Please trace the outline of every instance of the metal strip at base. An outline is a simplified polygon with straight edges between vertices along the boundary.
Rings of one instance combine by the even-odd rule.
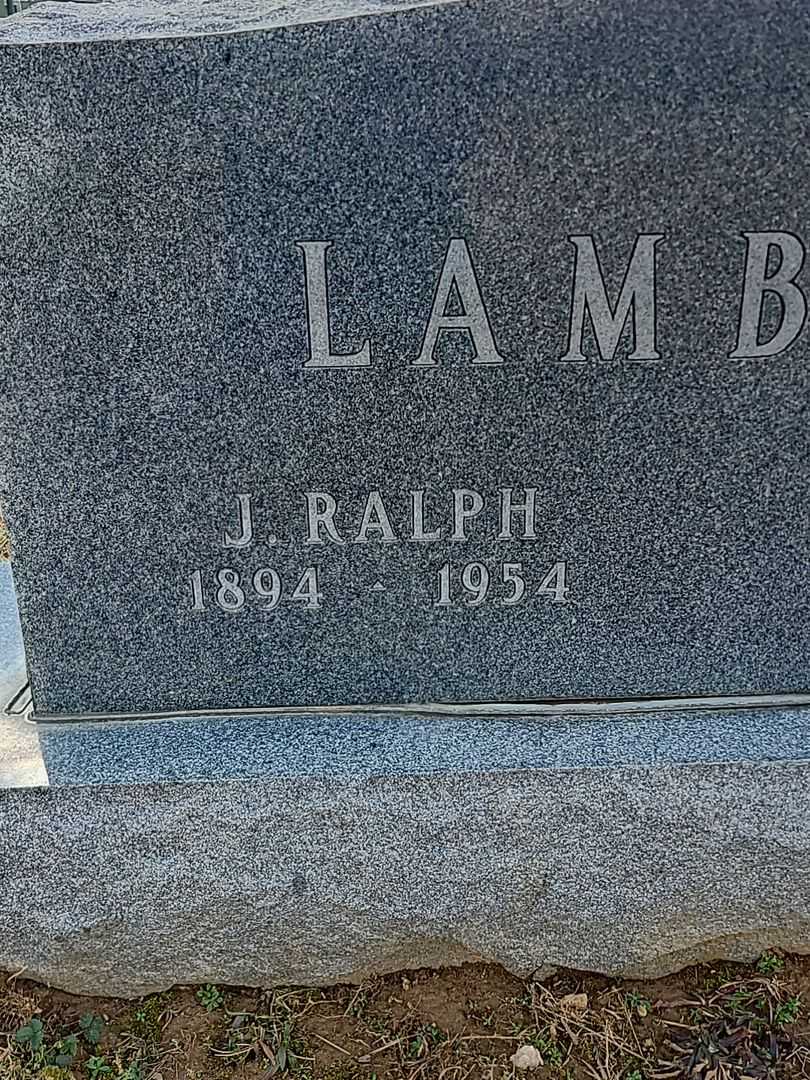
[[[33,714],[28,718],[38,724],[60,724],[157,721],[170,719],[313,715],[343,716],[361,714],[400,716],[406,714],[440,718],[533,718],[563,716],[603,716],[681,711],[810,707],[810,692],[798,693],[658,698],[579,700],[565,701],[561,700],[511,703],[493,702],[450,702],[375,704],[288,706],[117,713]]]
[[[33,710],[33,700],[30,682],[26,681],[16,692],[9,702],[0,710],[0,714],[7,716],[29,718],[31,717]]]

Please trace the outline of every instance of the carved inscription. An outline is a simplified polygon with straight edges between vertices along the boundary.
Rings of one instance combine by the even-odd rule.
[[[258,606],[261,610],[270,611],[276,608],[284,596],[294,602],[302,602],[307,609],[316,610],[321,606],[322,594],[319,588],[318,570],[314,565],[306,568],[292,589],[285,589],[279,574],[273,567],[261,567],[244,578],[237,569],[226,567],[221,569],[213,575],[208,596],[206,594],[206,583],[201,570],[194,570],[190,579],[193,611],[205,611],[209,600],[224,612],[238,612],[244,607],[249,597],[259,600]]]
[[[666,247],[668,237],[663,231],[637,234],[630,250],[621,282],[606,282],[595,237],[587,233],[568,237],[574,249],[567,343],[555,356],[559,362],[582,363],[597,359],[604,361],[656,362],[666,358],[657,339],[656,305],[659,250]],[[804,329],[807,312],[806,296],[797,280],[805,263],[805,248],[798,236],[781,230],[742,233],[746,251],[741,261],[742,280],[736,343],[727,348],[728,359],[763,359],[783,353],[795,343]],[[406,360],[411,367],[426,368],[437,366],[437,346],[443,333],[465,334],[472,349],[472,365],[500,365],[507,362],[495,338],[487,299],[483,294],[471,249],[465,237],[449,238],[430,307],[426,314],[420,351]],[[337,354],[333,348],[327,257],[336,245],[327,241],[303,241],[296,244],[303,256],[305,303],[309,346],[304,369],[357,369],[370,367],[374,361],[374,340],[367,338],[353,351]],[[619,355],[620,342],[627,327],[633,344],[623,357]],[[774,316],[764,331],[766,309]],[[587,328],[592,345],[584,345]],[[456,299],[453,315],[450,311],[452,297]]]
[[[192,612],[283,611],[292,607],[314,612],[339,602],[316,555],[328,546],[419,544],[468,545],[458,558],[429,560],[411,593],[436,610],[497,604],[507,608],[528,603],[567,604],[572,590],[568,564],[558,553],[543,550],[538,537],[539,487],[525,484],[487,492],[460,486],[441,492],[422,487],[394,495],[376,488],[350,500],[329,490],[307,490],[300,493],[299,512],[294,521],[257,521],[251,492],[235,493],[231,520],[218,533],[223,565],[215,569],[193,568],[187,581]],[[622,275],[606,279],[596,238],[590,234],[571,234],[572,266],[566,337],[552,355],[557,362],[577,364],[598,360],[655,363],[666,359],[666,344],[659,341],[656,312],[660,255],[670,242],[666,232],[639,233],[625,251]],[[735,341],[724,350],[728,360],[762,360],[782,354],[798,341],[807,323],[807,299],[800,281],[807,253],[799,236],[783,231],[754,231],[741,234],[740,295]],[[494,368],[509,362],[498,342],[471,245],[463,236],[448,239],[425,313],[421,344],[405,362],[416,370],[439,366],[443,335],[460,334],[467,338],[471,364]],[[341,254],[329,240],[302,240],[295,245],[301,251],[308,349],[301,362],[308,371],[370,368],[375,360],[374,336],[359,336],[341,352],[334,345],[328,262]],[[272,557],[275,546],[293,544],[304,552],[297,570]],[[378,577],[357,585],[372,599],[391,590],[385,580]],[[468,549],[475,541],[487,540],[490,556],[486,561]],[[491,559],[492,542],[510,545],[502,558]],[[530,556],[516,557],[515,545],[534,545]],[[244,555],[256,557],[245,566]]]
[[[283,538],[310,551],[332,545],[465,543],[491,539],[506,544],[538,544],[538,487],[519,488],[507,487],[488,494],[469,488],[456,488],[428,497],[425,489],[411,490],[406,496],[390,497],[375,489],[350,504],[340,496],[324,490],[302,492],[299,516],[292,522],[257,522],[251,493],[235,494],[232,519],[220,530],[219,545],[225,553],[241,550],[263,552],[263,559]],[[528,561],[514,561],[511,550],[495,562],[464,559],[444,561],[421,590],[426,606],[441,608],[498,604],[509,607],[528,602],[566,603],[570,589],[567,563],[544,552]],[[193,569],[188,580],[191,611],[200,612],[218,609],[229,614],[247,610],[273,611],[292,604],[313,612],[340,599],[330,595],[319,566],[308,559],[309,564],[294,573],[282,572],[269,562],[241,569],[229,564],[214,570]],[[387,586],[378,579],[368,582],[368,594],[387,593]]]

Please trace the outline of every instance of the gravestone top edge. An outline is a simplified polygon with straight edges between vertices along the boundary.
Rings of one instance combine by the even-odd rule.
[[[52,2],[48,0],[0,23],[0,46],[32,46],[219,36],[354,19],[457,4],[464,0],[239,0],[235,3],[213,7],[198,0],[110,0],[106,2]]]

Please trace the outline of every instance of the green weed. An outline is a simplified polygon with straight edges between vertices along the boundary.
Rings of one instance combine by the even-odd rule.
[[[225,1000],[225,996],[215,984],[207,984],[198,990],[196,995],[197,999],[203,1006],[207,1012],[211,1012],[223,1007]]]
[[[87,1059],[85,1063],[85,1068],[90,1080],[101,1080],[113,1076],[113,1068],[105,1057],[93,1056]]]
[[[757,972],[763,975],[769,975],[781,972],[784,968],[784,960],[775,954],[768,952],[764,952],[760,957],[756,965]]]
[[[632,990],[625,995],[625,1000],[628,1007],[637,1013],[638,1017],[645,1018],[652,1010],[652,1003],[645,997],[636,991]]]
[[[99,1043],[104,1027],[104,1022],[103,1018],[95,1014],[87,1013],[80,1018],[79,1025],[82,1034],[88,1044],[94,1046]]]
[[[801,1001],[799,997],[793,997],[778,1007],[775,1012],[774,1017],[774,1022],[776,1026],[781,1027],[794,1024],[798,1019],[801,1012]]]

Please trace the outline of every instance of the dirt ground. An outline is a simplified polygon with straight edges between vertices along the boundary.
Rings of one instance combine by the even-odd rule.
[[[10,558],[10,541],[7,529],[1,517],[0,520],[0,560],[6,560]]]
[[[134,1002],[73,996],[17,978],[0,976],[0,1077],[4,1080],[253,1080],[278,1076],[301,1080],[492,1080],[523,1076],[530,1080],[672,1080],[681,1076],[707,1080],[810,1076],[810,1029],[804,1003],[810,999],[810,960],[767,953],[754,966],[722,965],[697,967],[655,982],[627,982],[567,971],[544,982],[523,981],[494,966],[468,965],[455,969],[401,973],[356,986],[262,990],[208,986],[179,988]]]

